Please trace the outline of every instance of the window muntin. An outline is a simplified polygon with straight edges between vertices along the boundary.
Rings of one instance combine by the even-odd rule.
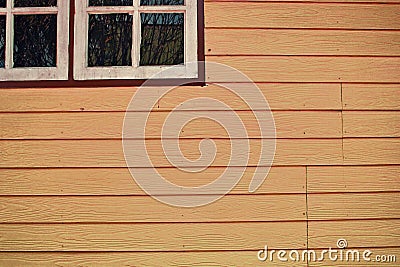
[[[198,69],[192,64],[185,64],[196,61],[198,56],[197,51],[197,1],[189,0],[185,3],[181,0],[158,0],[154,1],[148,0],[86,0],[88,1],[76,1],[75,30],[74,73],[74,79],[79,80],[108,79],[147,79],[171,65],[179,65],[176,72],[165,78],[198,78]],[[114,34],[105,29],[110,38],[105,40],[119,44],[123,43],[117,39],[126,38],[130,40],[124,42],[125,49],[117,48],[116,52],[118,59],[110,60],[106,55],[109,50],[103,48],[107,45],[104,41],[91,38],[93,30],[93,21],[100,21],[103,15],[114,19],[110,24],[115,25]],[[103,53],[104,58],[93,57],[95,49],[98,53]],[[132,27],[128,28],[126,21],[132,19]],[[127,33],[127,28],[132,30],[131,39]],[[130,54],[126,51],[129,50],[131,57],[131,62],[125,58]],[[97,47],[92,45],[98,43]],[[149,38],[150,34],[154,38]]]
[[[8,0],[4,1],[0,1],[0,81],[49,80],[64,80],[68,79],[68,49],[69,9],[69,0],[49,0],[45,1],[31,0]],[[5,26],[2,24],[5,19]]]

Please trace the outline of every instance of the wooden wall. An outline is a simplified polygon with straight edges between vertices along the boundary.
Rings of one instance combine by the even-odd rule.
[[[121,135],[124,112],[136,88],[0,89],[0,266],[7,266],[90,266],[97,264],[108,266],[215,266],[267,266],[272,264],[257,262],[256,251],[268,244],[271,249],[319,249],[334,247],[338,238],[346,238],[350,247],[369,248],[377,254],[395,254],[400,259],[400,1],[396,0],[232,1],[208,0],[205,4],[205,24],[206,60],[230,65],[242,71],[257,83],[269,102],[275,116],[277,131],[277,148],[274,166],[262,187],[254,194],[248,194],[247,189],[256,161],[251,159],[243,179],[228,196],[215,203],[196,209],[175,208],[157,202],[140,190],[127,170],[122,151]],[[168,166],[160,152],[158,124],[176,103],[195,96],[210,96],[227,101],[252,128],[251,114],[245,105],[213,83],[224,79],[223,73],[207,72],[208,86],[180,88],[160,101],[158,109],[154,114],[149,143],[159,171],[173,181],[183,185],[200,185],[213,180],[224,168],[227,158],[228,138],[219,138],[216,142],[221,151],[217,156],[215,164],[202,174],[189,176]],[[190,157],[198,156],[197,145],[199,138],[224,136],[224,130],[207,120],[187,126],[181,142],[183,151]],[[250,130],[252,150],[256,155],[259,147],[257,132]],[[345,265],[345,263],[326,263],[302,262],[290,266]]]

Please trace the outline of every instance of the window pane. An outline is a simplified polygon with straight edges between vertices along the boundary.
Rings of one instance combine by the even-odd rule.
[[[57,6],[57,0],[14,0],[14,6],[17,7],[42,7]]]
[[[5,44],[6,32],[5,34],[6,28],[6,16],[0,16],[0,68],[4,68],[5,66]]]
[[[0,0],[0,8],[2,8],[6,7],[6,0]]]
[[[89,39],[88,46],[88,67],[97,66],[131,66],[132,64],[131,54],[132,40],[132,26],[133,16],[128,14],[94,14],[89,16],[89,31],[88,35]]]
[[[142,27],[141,32],[142,36],[140,54],[140,65],[175,65],[184,63],[184,15],[181,13],[141,13],[141,19]]]
[[[133,4],[133,0],[89,0],[89,6],[132,6]]]
[[[56,67],[56,61],[57,25],[57,15],[16,15],[14,18],[14,52],[13,56],[14,60],[14,67]]]
[[[174,5],[184,5],[184,0],[141,0],[141,5]]]

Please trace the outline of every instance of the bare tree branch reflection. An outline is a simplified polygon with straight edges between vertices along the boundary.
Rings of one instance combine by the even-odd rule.
[[[5,66],[5,48],[6,30],[6,16],[0,16],[0,68],[4,68]]]
[[[17,7],[44,7],[57,6],[57,0],[14,0],[14,6]],[[66,1],[64,0],[59,0],[62,1]]]
[[[181,13],[141,13],[141,19],[142,27],[141,31],[142,41],[141,39],[140,60],[140,65],[173,65],[182,64],[184,61],[184,15]]]
[[[132,39],[132,27],[133,19],[132,15],[126,14],[95,14],[89,16],[89,45],[88,66],[128,66],[132,65],[131,53]]]
[[[141,0],[141,5],[182,5],[184,4],[184,0]]]
[[[132,6],[133,4],[133,0],[89,0],[89,6]]]
[[[52,15],[18,15],[14,16],[14,52],[13,56],[14,60],[14,67],[52,67],[56,66],[56,58],[57,28],[57,15],[50,14]]]

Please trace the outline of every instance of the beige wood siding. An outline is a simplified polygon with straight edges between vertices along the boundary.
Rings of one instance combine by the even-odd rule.
[[[256,167],[260,148],[259,134],[250,109],[239,99],[214,83],[235,81],[225,79],[224,73],[207,72],[207,87],[181,87],[162,98],[149,121],[148,148],[158,171],[171,181],[181,185],[197,186],[211,182],[224,171],[229,159],[229,139],[224,129],[213,122],[200,120],[189,125],[182,134],[181,149],[190,158],[199,157],[198,144],[202,138],[216,138],[218,152],[213,165],[201,174],[188,175],[170,166],[160,147],[161,124],[174,106],[190,98],[205,96],[216,98],[228,103],[244,121],[249,133],[252,154],[247,168],[240,182],[229,194],[217,202],[200,208],[188,209],[171,207],[158,202],[145,194],[131,178],[124,159],[121,138],[124,113],[137,88],[0,88],[0,266],[300,266],[364,266],[373,263],[317,262],[300,262],[288,265],[279,261],[262,263],[257,260],[257,251],[267,245],[272,249],[324,249],[335,246],[338,238],[345,238],[351,248],[371,249],[376,254],[397,255],[397,263],[386,263],[385,266],[396,266],[400,259],[400,0],[307,0],[273,1],[265,0],[239,1],[205,0],[205,60],[232,65],[255,81],[270,104],[275,119],[277,132],[277,149],[273,166],[263,185],[253,194],[248,194],[248,186]],[[200,109],[207,113],[208,107],[190,107],[187,113]],[[230,111],[217,111],[229,115]]]

